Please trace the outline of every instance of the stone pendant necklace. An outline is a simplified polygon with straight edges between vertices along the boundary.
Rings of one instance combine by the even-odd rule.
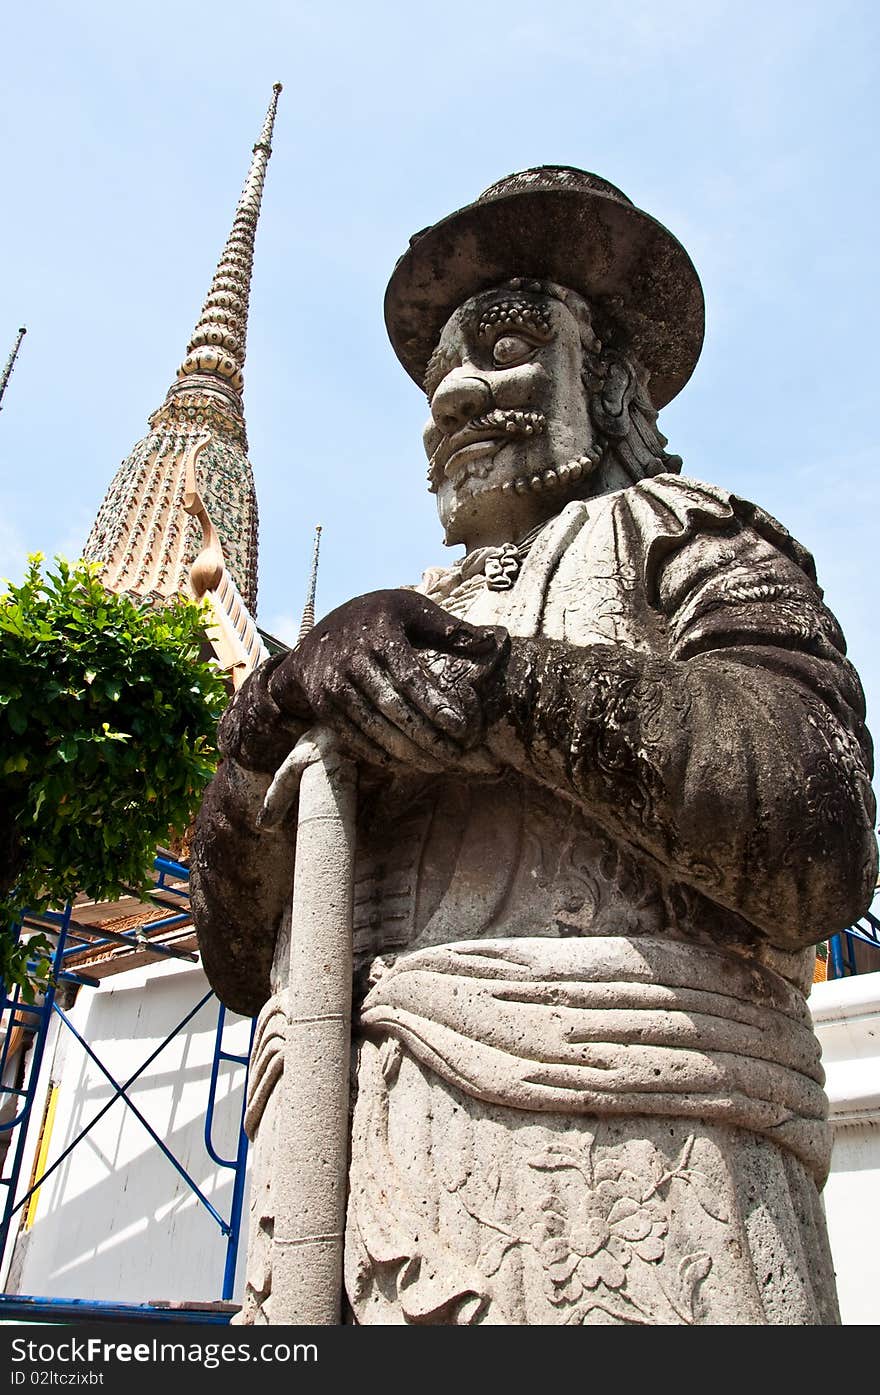
[[[493,591],[504,591],[512,589],[524,562],[533,544],[546,525],[546,519],[531,530],[517,542],[506,543],[499,547],[486,549],[483,560],[483,570],[485,575],[487,588]]]
[[[512,589],[532,546],[549,520],[545,520],[532,529],[519,540],[494,547],[476,548],[448,569],[438,568],[423,575],[424,593],[441,604],[447,604],[450,598],[467,582],[473,588],[484,583],[488,590],[505,591]]]

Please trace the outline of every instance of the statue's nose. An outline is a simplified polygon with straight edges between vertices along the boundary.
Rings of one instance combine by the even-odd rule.
[[[490,408],[492,400],[491,388],[485,379],[463,369],[453,369],[444,378],[435,392],[431,401],[431,412],[437,427],[445,434],[450,434],[466,425],[468,421],[483,414]]]

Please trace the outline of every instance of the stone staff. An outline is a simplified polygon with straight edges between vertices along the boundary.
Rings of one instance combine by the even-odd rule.
[[[329,733],[316,728],[301,738],[274,778],[264,801],[261,824],[266,829],[278,825],[299,790],[290,954],[288,973],[287,1061],[281,1084],[283,1092],[277,1162],[288,1174],[287,1184],[279,1188],[272,1251],[273,1322],[335,1325],[341,1321],[342,1264],[348,1154],[352,968],[353,863],[355,847],[356,769],[338,752]]]

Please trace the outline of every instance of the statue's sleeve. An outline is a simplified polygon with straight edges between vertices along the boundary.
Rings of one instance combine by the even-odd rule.
[[[269,995],[271,969],[278,927],[292,893],[296,805],[278,828],[261,832],[256,821],[271,779],[301,734],[281,714],[268,691],[268,680],[284,655],[266,661],[241,687],[221,720],[218,737],[222,760],[202,802],[195,828],[190,883],[192,908],[204,970],[214,990],[227,1006],[247,1016],[256,1013]]]
[[[610,645],[580,646],[538,638],[513,640],[502,710],[489,735],[495,752],[579,804],[609,831],[647,854],[671,874],[752,922],[775,945],[789,949],[807,945],[852,923],[869,904],[877,873],[871,743],[864,724],[864,697],[835,618],[823,604],[808,555],[768,516],[730,495],[723,509],[709,496],[703,523],[653,530],[631,512],[620,528],[641,537],[636,605],[644,606],[645,648]]]

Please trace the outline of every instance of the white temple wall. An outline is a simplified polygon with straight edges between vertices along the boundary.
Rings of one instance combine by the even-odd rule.
[[[880,971],[815,985],[809,1001],[822,1050],[834,1137],[831,1171],[824,1194],[831,1246],[836,1270],[842,1320],[846,1324],[880,1324]]]
[[[8,1290],[32,1295],[139,1302],[167,1300],[210,1301],[220,1299],[227,1246],[218,1226],[127,1106],[119,1099],[41,1189],[33,1223],[20,1237],[5,1284]],[[137,969],[104,980],[99,988],[83,987],[69,1017],[119,1083],[123,1083],[209,989],[202,969],[178,961]],[[218,1009],[213,997],[166,1047],[128,1093],[224,1219],[230,1215],[234,1174],[209,1160],[203,1136]],[[60,1081],[49,1155],[51,1162],[113,1095],[113,1088],[66,1027],[58,1022],[54,1076]],[[222,1157],[234,1158],[245,1070],[231,1063],[220,1063],[213,1145]],[[228,1013],[223,1049],[239,1054],[248,1053],[249,1022]],[[32,1118],[29,1152],[32,1159],[54,1056],[49,1045],[44,1062],[40,1096]],[[246,1223],[236,1284],[242,1284]],[[19,1191],[24,1192],[31,1165],[27,1160]]]

